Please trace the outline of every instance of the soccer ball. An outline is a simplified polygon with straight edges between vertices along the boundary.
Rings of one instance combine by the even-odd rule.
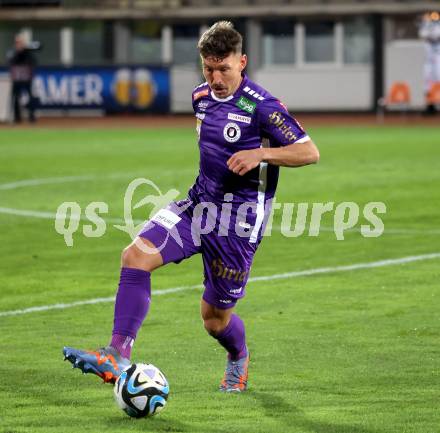
[[[147,416],[152,416],[160,412],[165,407],[169,393],[169,388],[168,381],[160,370],[152,364],[135,363],[124,369],[115,384],[114,389],[115,398],[117,405],[131,417],[139,418]]]

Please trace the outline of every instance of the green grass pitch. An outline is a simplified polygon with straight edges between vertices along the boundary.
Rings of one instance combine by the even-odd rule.
[[[440,258],[396,265],[252,282],[237,309],[246,324],[251,358],[248,393],[227,396],[216,391],[225,365],[225,351],[204,332],[199,313],[200,288],[153,297],[151,310],[135,344],[133,359],[158,365],[170,381],[171,395],[165,411],[153,419],[131,420],[115,406],[111,386],[102,384],[95,376],[81,374],[62,361],[61,347],[68,345],[91,349],[107,343],[111,332],[113,304],[109,302],[9,316],[0,315],[0,433],[159,432],[216,433],[430,433],[439,431],[440,339]],[[74,245],[67,248],[51,217],[63,201],[77,201],[83,210],[92,201],[106,201],[110,207],[107,217],[113,221],[123,217],[123,196],[128,183],[136,177],[151,178],[162,190],[179,189],[182,199],[197,173],[198,149],[193,128],[131,129],[0,129],[0,234],[1,266],[0,312],[113,296],[117,286],[120,252],[131,239],[108,222],[105,236],[87,239],[80,230],[73,235]],[[277,197],[279,202],[357,202],[361,207],[371,201],[383,201],[387,207],[384,236],[365,239],[357,230],[347,232],[342,242],[329,230],[316,237],[285,238],[276,230],[264,240],[256,256],[251,277],[267,276],[288,272],[372,262],[440,252],[440,127],[313,127],[308,130],[322,152],[318,166],[281,170]],[[153,273],[153,291],[202,283],[201,257],[195,257],[179,265],[172,264]],[[73,176],[68,180],[5,185],[29,179],[48,179]],[[331,214],[322,220],[325,227],[333,226]],[[145,218],[146,208],[135,211],[135,218]],[[29,211],[27,216],[14,215],[10,209]]]

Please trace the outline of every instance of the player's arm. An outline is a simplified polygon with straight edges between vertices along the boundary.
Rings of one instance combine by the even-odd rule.
[[[319,161],[320,156],[318,148],[313,141],[310,139],[306,141],[294,143],[280,148],[260,148],[262,160],[271,164],[274,165],[290,167],[298,167],[316,163]]]
[[[276,100],[270,100],[260,105],[258,112],[258,125],[263,136],[269,137],[274,147],[263,147],[256,149],[240,151],[234,154],[227,162],[228,168],[237,174],[243,175],[257,166],[262,162],[266,162],[273,165],[291,167],[300,167],[318,162],[319,158],[319,151],[314,143],[294,117],[290,115],[287,109],[283,104]]]
[[[289,167],[298,167],[307,165],[317,163],[319,159],[319,151],[311,139],[306,141],[291,144],[277,148],[263,148],[240,151],[234,154],[227,162],[228,168],[236,174],[243,175],[257,166],[262,162],[267,162],[274,165]]]

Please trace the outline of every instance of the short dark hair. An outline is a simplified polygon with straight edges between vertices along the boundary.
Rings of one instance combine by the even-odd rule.
[[[242,53],[242,36],[234,27],[232,23],[228,21],[218,21],[202,34],[198,43],[198,48],[201,55],[205,58],[212,57],[220,59],[223,59],[232,53]]]

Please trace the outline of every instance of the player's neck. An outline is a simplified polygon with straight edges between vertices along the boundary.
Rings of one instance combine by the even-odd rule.
[[[245,76],[241,75],[239,80],[237,84],[233,90],[231,94],[232,95],[234,95],[236,92],[240,87],[244,78],[244,77]]]

